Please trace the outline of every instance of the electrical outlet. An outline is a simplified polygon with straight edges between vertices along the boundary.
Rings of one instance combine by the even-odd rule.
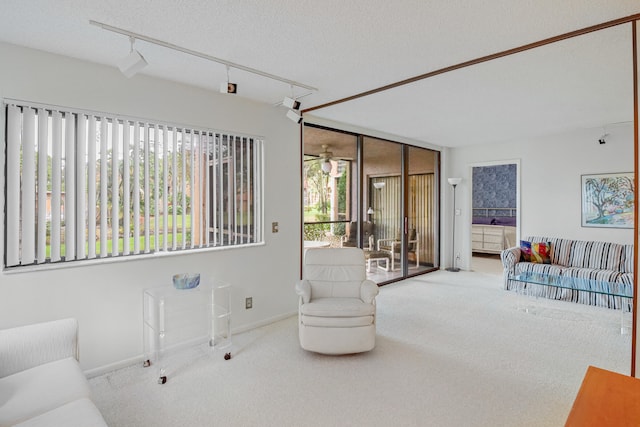
[[[278,233],[279,229],[279,225],[278,222],[272,222],[272,233]]]
[[[458,262],[461,258],[461,257],[460,253],[457,253],[456,255],[456,259]]]
[[[253,306],[252,297],[247,297],[245,300],[245,309],[251,309]]]

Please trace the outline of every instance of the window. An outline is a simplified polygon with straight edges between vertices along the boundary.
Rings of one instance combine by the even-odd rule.
[[[17,102],[6,102],[5,252],[4,267],[13,267],[198,249],[212,247],[262,243],[261,177],[263,140],[256,138],[203,129],[194,129],[119,116]]]

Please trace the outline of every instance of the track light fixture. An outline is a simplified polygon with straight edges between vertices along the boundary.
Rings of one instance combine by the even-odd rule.
[[[134,37],[130,37],[130,41],[131,45],[130,53],[118,63],[118,67],[123,74],[128,78],[130,78],[148,65],[147,61],[145,59],[134,47],[135,39]]]
[[[301,104],[296,98],[294,94],[294,88],[291,84],[291,97],[285,96],[281,104],[289,109],[286,115],[288,118],[297,123],[300,123],[302,120],[302,116],[296,112],[299,110]]]
[[[223,82],[220,85],[220,91],[221,93],[232,94],[236,94],[237,92],[237,83]]]
[[[285,97],[283,101],[283,105],[288,108],[295,110],[299,110],[301,103],[298,101],[293,98],[287,97]]]
[[[291,120],[297,123],[301,123],[302,119],[302,116],[298,114],[293,110],[288,110],[287,114],[286,112],[286,117],[287,117]]]
[[[226,68],[227,74],[227,78],[226,82],[222,82],[220,85],[220,91],[221,93],[230,94],[235,94],[237,93],[237,89],[238,87],[236,83],[231,83],[229,77],[229,67],[227,64]]]

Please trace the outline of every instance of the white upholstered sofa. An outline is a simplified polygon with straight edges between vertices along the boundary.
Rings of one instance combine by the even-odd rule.
[[[375,299],[379,291],[377,284],[366,278],[364,251],[360,248],[322,248],[308,249],[305,253],[303,271],[303,280],[297,283],[296,292],[299,296],[299,338],[301,347],[306,350],[324,354],[344,354],[364,352],[374,349],[376,334],[376,310]]]
[[[0,330],[0,426],[43,427],[59,426],[70,427],[102,427],[107,425],[99,411],[92,401],[90,388],[87,380],[78,363],[78,323],[74,318],[54,321],[2,330]]]
[[[536,236],[532,236],[523,239],[531,243],[546,242],[550,243],[550,264],[535,263],[521,261],[521,247],[514,247],[502,251],[501,256],[504,272],[504,288],[508,290],[516,289],[517,283],[509,279],[510,275],[528,272],[597,280],[628,285],[633,284],[634,267],[633,262],[633,245],[594,241],[586,241]],[[597,295],[591,293],[545,286],[534,286],[534,292],[539,296],[554,299],[571,301],[586,304],[619,309],[622,302],[619,298]]]

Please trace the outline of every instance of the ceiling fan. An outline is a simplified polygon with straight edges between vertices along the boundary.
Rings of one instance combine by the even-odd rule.
[[[322,171],[326,174],[330,173],[332,167],[331,162],[334,158],[333,152],[329,150],[329,144],[322,144],[321,146],[323,150],[317,156],[313,155],[305,155],[304,162],[311,161],[321,161],[321,167]]]

